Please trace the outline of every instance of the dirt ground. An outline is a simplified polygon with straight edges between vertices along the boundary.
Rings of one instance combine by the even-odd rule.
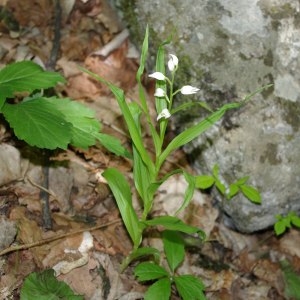
[[[100,144],[85,151],[71,147],[66,151],[52,151],[49,172],[49,185],[46,190],[50,197],[51,216],[53,225],[51,230],[45,230],[43,226],[40,197],[43,173],[40,158],[42,152],[16,140],[6,124],[1,122],[0,160],[2,172],[0,177],[0,216],[2,240],[0,244],[0,299],[19,299],[19,294],[25,277],[32,272],[53,268],[57,271],[58,279],[66,282],[78,294],[84,295],[85,299],[142,299],[147,286],[139,284],[134,278],[132,265],[123,274],[119,272],[120,262],[131,251],[131,243],[123,226],[114,200],[106,184],[99,180],[99,174],[109,167],[119,168],[132,183],[132,166],[129,160],[109,154]],[[206,285],[206,299],[300,299],[289,297],[286,290],[286,276],[280,265],[280,260],[287,259],[296,272],[300,272],[300,231],[290,230],[278,239],[272,230],[249,235],[242,234],[229,229],[223,224],[218,209],[212,205],[211,196],[197,191],[191,204],[182,215],[183,220],[206,231],[209,240],[203,244],[194,241],[187,249],[187,257],[178,272],[193,274],[200,277]],[[130,37],[116,14],[105,0],[71,1],[61,1],[62,12],[60,26],[59,53],[54,65],[55,70],[62,73],[67,80],[66,84],[58,86],[56,91],[59,95],[79,101],[92,108],[103,125],[103,131],[119,138],[125,146],[131,145],[117,103],[106,87],[92,80],[77,67],[83,66],[123,88],[128,99],[137,99],[138,93],[135,78],[140,56],[130,41]],[[55,0],[0,0],[0,68],[17,60],[32,60],[48,68],[53,48],[55,21]],[[186,183],[180,175],[173,177],[160,188],[155,201],[154,214],[172,214],[183,196]],[[164,166],[166,172],[180,166],[193,172],[183,152],[177,150]],[[74,253],[86,239],[93,241],[91,246],[85,254]],[[150,109],[155,84],[145,79],[145,88],[149,96]],[[162,248],[160,240],[149,235],[144,242]],[[69,261],[66,269],[60,268],[62,261]],[[171,299],[180,299],[174,292]],[[145,131],[145,145],[148,137]]]

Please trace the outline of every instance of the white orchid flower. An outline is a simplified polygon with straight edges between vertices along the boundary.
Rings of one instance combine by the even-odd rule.
[[[176,56],[172,54],[168,55],[170,56],[170,58],[168,62],[168,67],[171,72],[172,72],[177,69],[178,65],[178,60],[177,56]]]
[[[165,80],[166,78],[164,74],[160,72],[155,72],[153,73],[148,75],[148,76],[157,80]]]
[[[165,91],[161,88],[157,88],[155,91],[154,96],[156,97],[160,97],[158,98],[162,97],[165,97],[166,96]]]
[[[184,86],[180,89],[181,94],[186,95],[194,94],[198,92],[201,89],[188,85]]]
[[[167,119],[168,118],[172,115],[170,114],[169,110],[166,108],[165,107],[157,117],[157,121],[163,118]]]

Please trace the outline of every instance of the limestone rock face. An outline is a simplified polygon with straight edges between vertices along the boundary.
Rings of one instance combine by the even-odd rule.
[[[199,98],[216,108],[226,103],[239,100],[259,87],[274,82],[273,87],[253,97],[252,101],[241,109],[229,112],[224,119],[203,135],[185,147],[200,174],[211,170],[214,164],[219,164],[221,174],[226,182],[230,183],[241,177],[250,175],[250,182],[261,191],[263,201],[262,205],[254,205],[240,195],[229,201],[220,199],[220,206],[229,217],[237,229],[244,232],[251,232],[267,228],[274,223],[276,214],[284,214],[291,210],[300,212],[300,133],[299,129],[300,121],[300,2],[293,0],[192,0],[186,1],[152,0],[126,1],[132,4],[127,6],[124,16],[131,16],[127,21],[135,37],[142,36],[147,22],[154,33],[151,37],[163,40],[173,33],[173,43],[168,50],[180,58],[179,67],[181,69],[179,85],[190,84],[201,88]],[[175,121],[179,131],[203,118],[203,110],[192,110],[182,114]],[[176,97],[177,101],[185,101]]]

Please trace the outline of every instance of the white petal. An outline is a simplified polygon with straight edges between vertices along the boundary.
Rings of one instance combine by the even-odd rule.
[[[164,108],[161,113],[157,116],[157,121],[161,119],[161,118],[165,118],[166,119],[170,117],[171,115],[168,109]]]
[[[165,97],[165,91],[161,88],[157,88],[155,91],[154,96],[157,97]]]
[[[170,55],[169,54],[170,58],[168,62],[168,67],[171,72],[172,72],[177,68],[178,64],[178,59],[175,55],[171,54]]]
[[[155,72],[153,73],[148,75],[149,77],[159,80],[165,80],[165,75],[160,72]]]
[[[201,89],[188,85],[184,86],[180,89],[180,92],[184,95],[194,94],[198,92]]]

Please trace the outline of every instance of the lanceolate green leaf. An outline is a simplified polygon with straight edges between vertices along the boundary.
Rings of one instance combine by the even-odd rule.
[[[151,207],[151,202],[152,198],[149,197],[148,188],[150,184],[153,179],[149,171],[149,167],[145,163],[135,145],[133,143],[133,167],[134,183],[137,190],[143,202],[144,208],[144,212],[143,216],[145,219]],[[141,136],[141,131],[140,116],[142,112],[139,106],[135,103],[131,103],[129,106],[133,119],[138,130]]]
[[[111,168],[104,171],[103,174],[104,178],[108,181],[108,184],[114,196],[116,201],[124,223],[129,234],[136,248],[141,242],[141,234],[142,230],[135,211],[132,204],[132,197],[129,184],[127,182],[123,174],[116,169]]]
[[[176,214],[177,214],[185,208],[186,208],[192,199],[193,195],[194,195],[195,187],[195,181],[196,181],[194,176],[184,171],[183,172],[186,181],[188,184],[188,185],[185,192],[184,196],[184,200],[182,204],[176,212]]]
[[[199,175],[195,177],[196,183],[196,188],[203,189],[207,189],[211,187],[212,187],[215,182],[215,180],[213,176],[209,175]]]
[[[160,225],[164,227],[169,230],[173,230],[183,232],[188,234],[192,234],[197,233],[201,239],[205,239],[205,234],[203,231],[196,227],[188,225],[181,221],[179,218],[171,216],[160,216],[162,217],[157,217],[153,219],[142,222],[148,226],[155,226]]]
[[[234,109],[239,107],[242,105],[239,103],[230,103],[225,105],[217,111],[199,123],[187,129],[174,138],[160,156],[158,160],[157,169],[159,168],[171,152],[188,143],[205,131],[217,122],[223,116],[226,111],[230,109]]]
[[[40,66],[36,64],[31,61],[24,61],[11,64],[3,68],[0,72],[0,110],[4,104],[5,98],[12,97],[15,92],[21,92],[26,91],[31,92],[37,89],[43,89],[55,86],[59,82],[65,82],[64,78],[58,73],[54,72],[50,72],[43,70]]]
[[[130,134],[132,141],[135,145],[145,163],[149,168],[154,175],[155,172],[154,165],[149,155],[144,146],[142,137],[138,129],[135,124],[134,120],[127,103],[125,99],[124,92],[119,88],[93,73],[83,68],[80,69],[90,75],[94,78],[103,83],[107,85],[115,96],[121,110]]]
[[[31,146],[36,146],[40,148],[53,149],[59,148],[66,149],[72,138],[72,124],[66,121],[65,117],[57,108],[57,107],[44,98],[35,98],[35,99],[12,105],[5,103],[2,109],[5,118],[13,129],[16,135],[19,139],[24,140]]]
[[[149,30],[148,26],[147,26],[143,43],[139,69],[138,70],[136,75],[137,83],[138,81],[139,93],[139,97],[142,109],[146,116],[147,121],[149,126],[155,149],[157,154],[158,154],[161,149],[160,148],[160,140],[155,128],[155,125],[153,125],[150,115],[150,114],[145,93],[145,89],[142,80],[144,72],[146,61],[148,54],[148,48]]]
[[[113,153],[117,155],[119,155],[132,159],[132,155],[131,154],[121,143],[121,141],[113,136],[106,134],[102,133],[98,133],[94,136],[98,139],[102,146],[103,146],[108,150]]]
[[[261,203],[261,196],[260,194],[254,187],[246,185],[242,185],[240,186],[239,186],[242,192],[250,201],[254,203],[259,204]]]

